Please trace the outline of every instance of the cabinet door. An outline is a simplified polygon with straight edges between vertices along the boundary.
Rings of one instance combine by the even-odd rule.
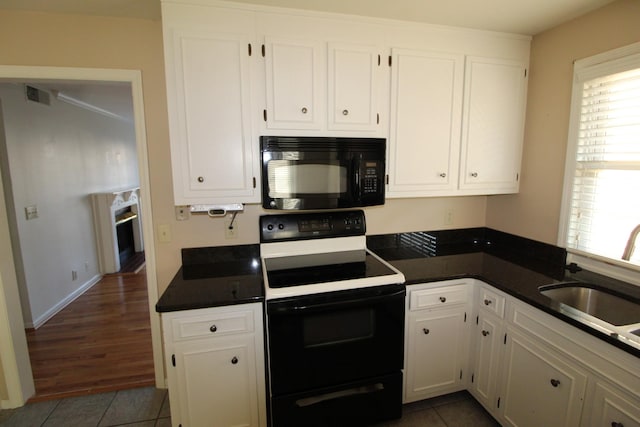
[[[378,124],[377,98],[380,58],[377,47],[329,43],[328,51],[328,129],[333,130],[349,130],[376,131]]]
[[[636,396],[634,397],[616,390],[611,386],[601,380],[596,383],[594,397],[591,403],[592,413],[585,425],[591,427],[640,427],[640,399]]]
[[[579,425],[587,378],[586,373],[573,366],[571,362],[551,353],[538,344],[520,334],[513,329],[507,327],[507,338],[503,379],[500,390],[499,413],[504,424],[511,426],[526,427],[552,426],[567,427]]]
[[[165,36],[167,75],[167,89],[175,203],[179,205],[220,203],[257,202],[259,196],[256,180],[258,176],[257,149],[253,141],[250,113],[250,63],[249,48],[250,40],[247,36],[180,29],[165,28]]]
[[[517,192],[518,190],[526,103],[526,66],[519,62],[488,58],[468,57],[466,61],[465,74],[465,86],[460,185],[460,189],[473,190],[482,190],[482,194]]]
[[[477,399],[481,403],[487,408],[496,409],[496,390],[500,365],[500,357],[504,348],[502,319],[496,317],[481,310],[478,319],[478,324],[475,330],[475,357],[471,391]]]
[[[459,55],[399,49],[392,49],[392,83],[391,92],[389,158],[389,178],[388,197],[408,197],[449,194],[457,188],[457,184],[463,80],[463,57]]]
[[[466,324],[466,316],[464,308],[446,310],[426,310],[409,313],[409,326],[408,335],[405,402],[409,402],[462,389],[462,371],[464,367],[466,343],[468,339]]]
[[[175,366],[180,413],[183,419],[177,420],[184,426],[259,426],[257,394],[255,351],[253,347],[253,335],[230,337],[192,341],[181,343],[175,346]]]
[[[266,37],[265,42],[266,86],[267,98],[266,125],[268,129],[320,129],[325,119],[321,94],[323,93],[322,82],[326,74],[322,65],[323,46],[319,43],[295,40],[280,40]]]

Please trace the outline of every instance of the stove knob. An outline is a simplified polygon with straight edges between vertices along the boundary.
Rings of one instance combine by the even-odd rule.
[[[267,227],[268,230],[271,231],[272,231],[274,227],[273,226],[272,224],[268,224]]]
[[[283,224],[279,224],[278,227],[279,230],[283,230],[284,229],[284,225]]]

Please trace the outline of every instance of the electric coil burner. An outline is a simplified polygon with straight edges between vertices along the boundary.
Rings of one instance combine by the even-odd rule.
[[[366,248],[364,211],[349,211],[274,215],[260,217],[261,250],[267,307],[268,354],[270,382],[270,414],[273,427],[300,426],[345,426],[364,425],[400,417],[402,401],[402,375],[403,361],[405,290],[403,274]]]

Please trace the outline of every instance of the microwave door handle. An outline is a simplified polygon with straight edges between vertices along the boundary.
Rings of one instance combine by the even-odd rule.
[[[354,199],[359,200],[360,198],[361,191],[360,190],[361,183],[360,170],[360,159],[355,158],[352,162],[353,173],[354,181],[354,190],[352,196],[353,194]]]

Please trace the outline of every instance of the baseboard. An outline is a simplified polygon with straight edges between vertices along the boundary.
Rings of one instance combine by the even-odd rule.
[[[103,277],[100,275],[96,275],[82,285],[62,300],[48,310],[42,315],[36,319],[32,323],[28,322],[25,322],[25,328],[37,329],[44,324],[55,315],[97,283]]]

